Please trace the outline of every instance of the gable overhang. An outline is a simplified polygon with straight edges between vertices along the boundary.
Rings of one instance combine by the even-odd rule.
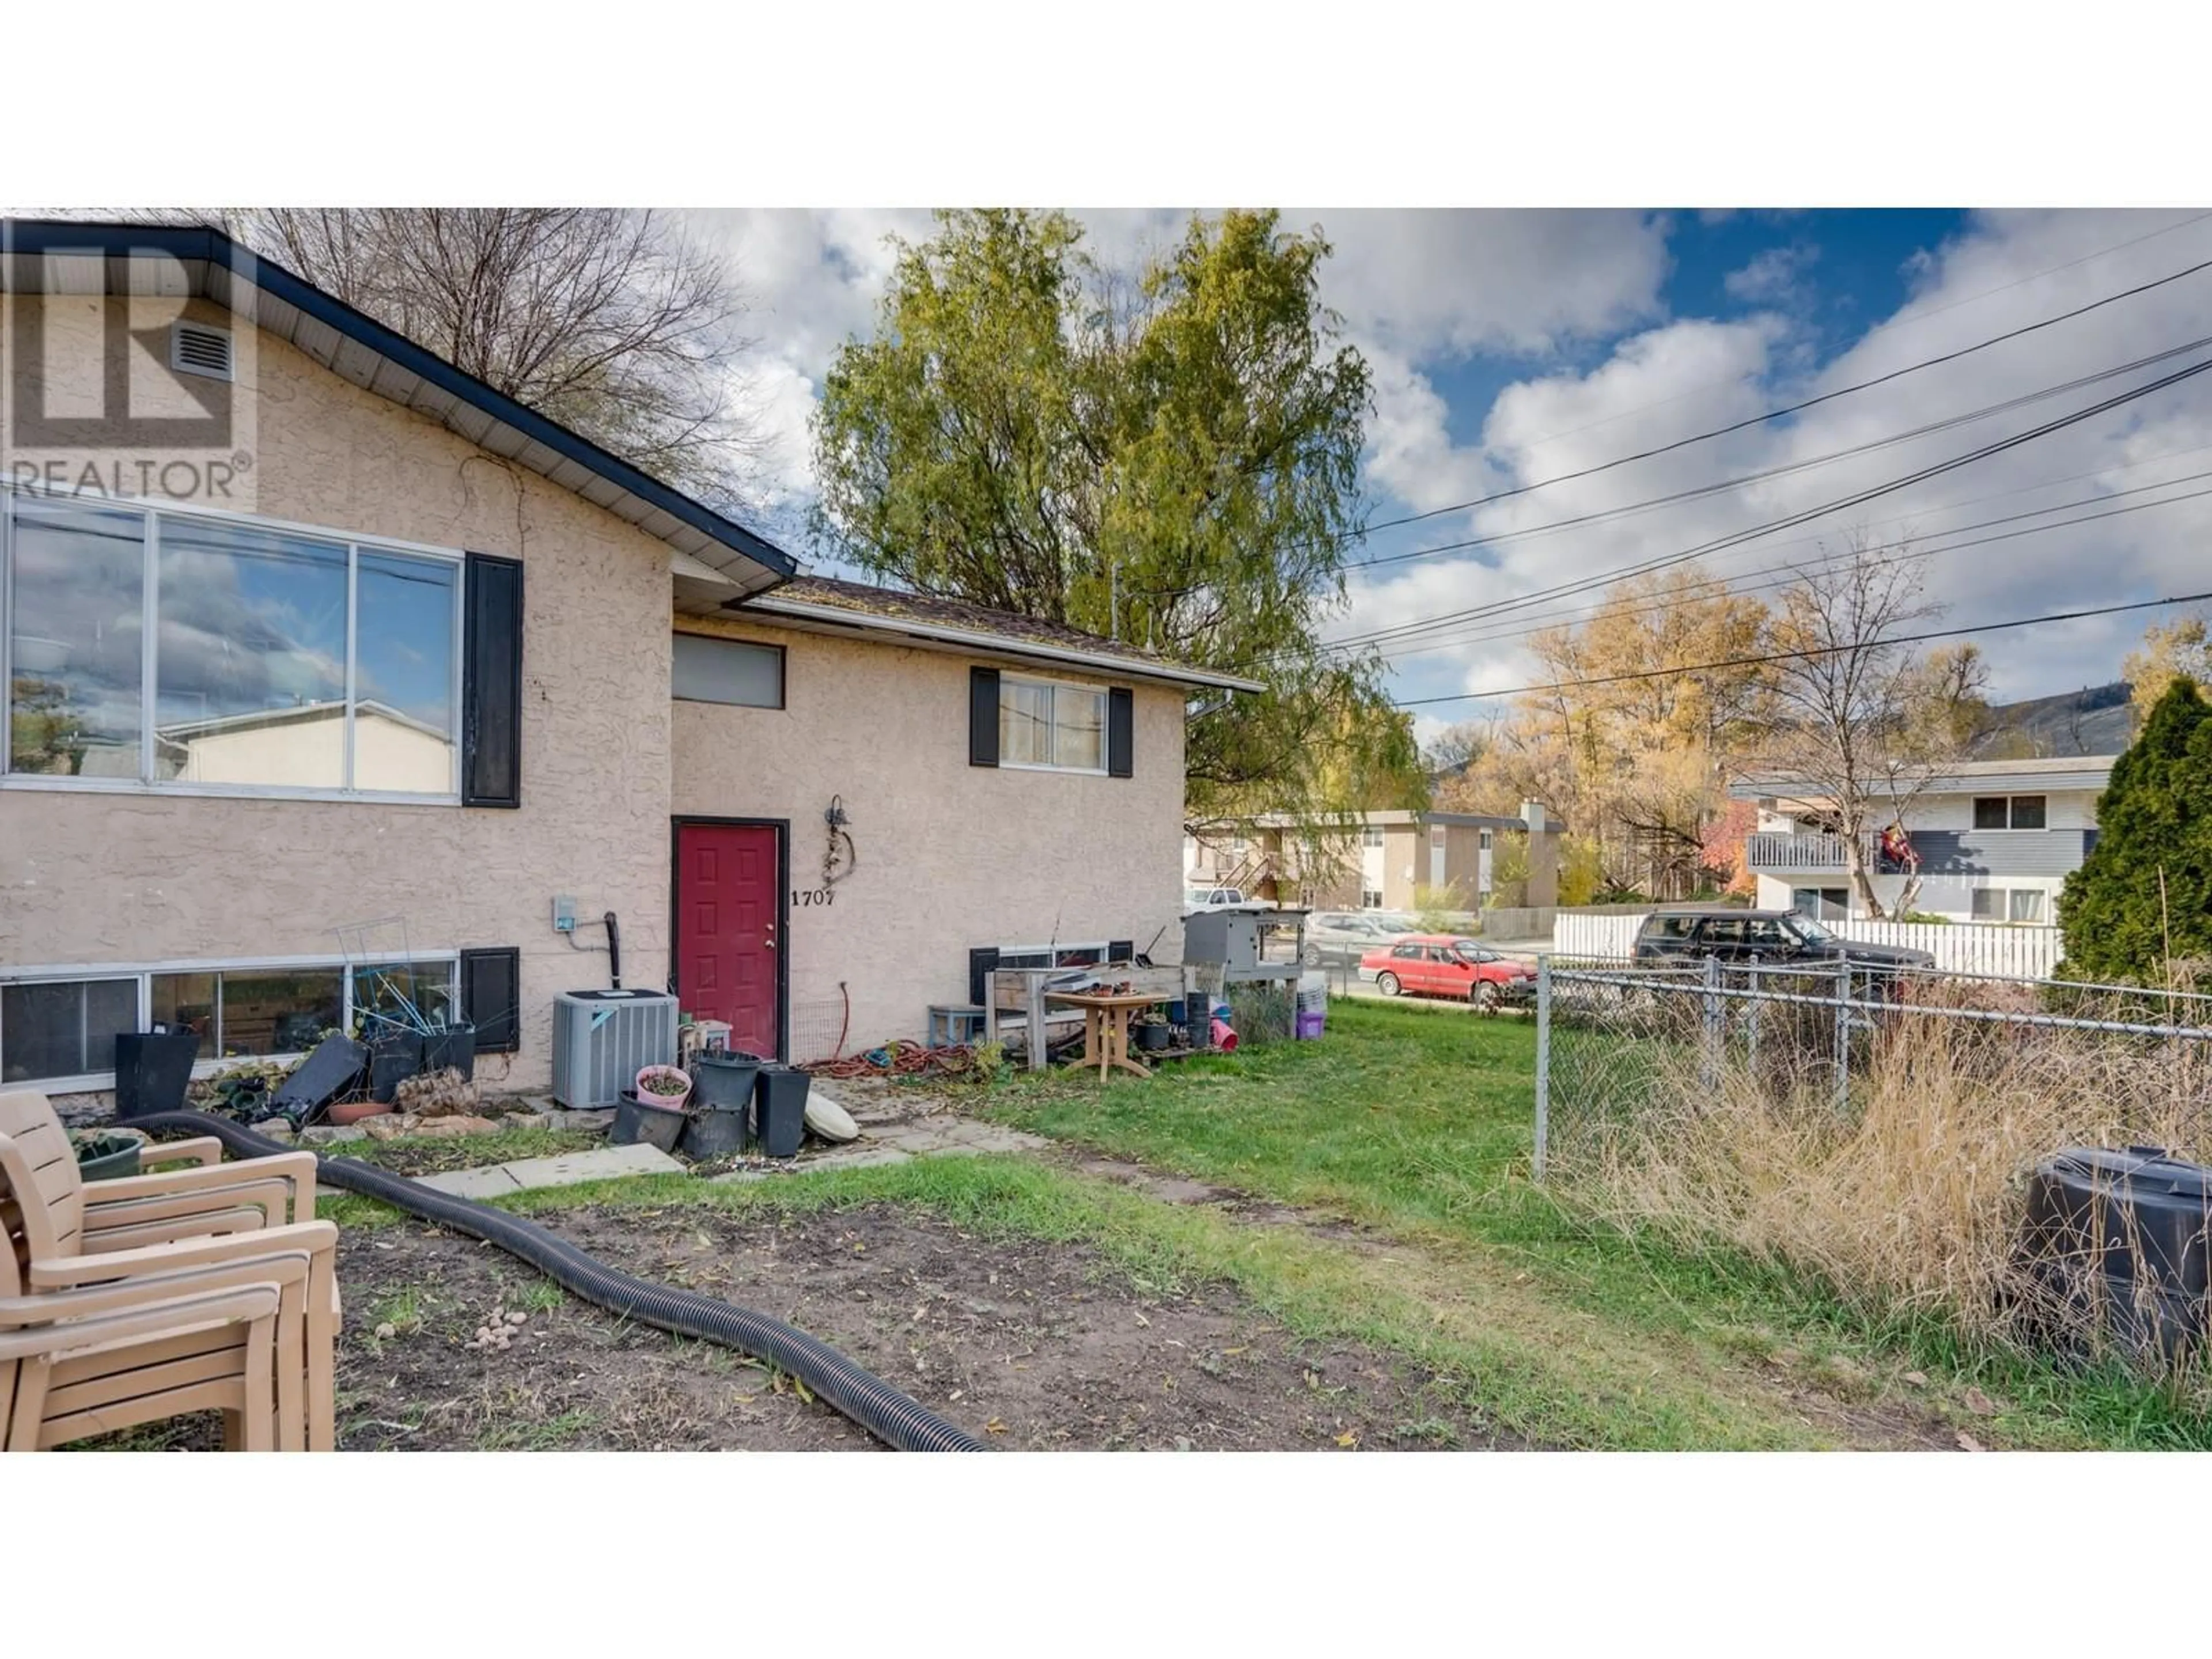
[[[990,660],[1076,670],[1096,676],[1190,690],[1207,689],[1250,692],[1266,690],[1263,683],[1196,667],[1038,641],[930,621],[877,615],[836,605],[809,603],[777,594],[738,598],[695,564],[672,560],[676,610],[682,614],[758,622],[798,631],[871,640],[878,642]]]
[[[240,320],[292,345],[335,374],[447,428],[487,452],[526,467],[705,564],[746,595],[766,592],[796,574],[792,557],[761,537],[491,386],[211,228],[0,219],[0,292],[199,298],[222,307]]]

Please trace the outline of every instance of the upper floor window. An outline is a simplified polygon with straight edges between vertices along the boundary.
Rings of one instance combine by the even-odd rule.
[[[458,792],[458,721],[461,569],[459,560],[243,520],[94,500],[0,495],[6,520],[0,653],[7,671],[6,775],[122,784],[234,787],[248,792],[360,792],[451,797]]]
[[[785,708],[785,652],[782,647],[758,642],[678,634],[672,640],[672,694],[676,700],[706,702],[772,709]]]
[[[1000,678],[1000,765],[1100,773],[1106,771],[1105,735],[1107,696],[1103,690],[1057,682],[1018,678],[1009,675]]]
[[[1382,848],[1384,844],[1383,831],[1379,825],[1363,825],[1361,835],[1361,845],[1366,848]]]
[[[1974,798],[1973,805],[1973,825],[1976,830],[2044,830],[2046,826],[2046,797],[2039,794]]]

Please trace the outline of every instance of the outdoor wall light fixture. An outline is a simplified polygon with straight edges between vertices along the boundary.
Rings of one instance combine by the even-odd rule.
[[[857,853],[848,827],[851,820],[842,805],[841,794],[835,795],[823,815],[828,833],[823,869],[823,886],[833,886],[857,868]]]

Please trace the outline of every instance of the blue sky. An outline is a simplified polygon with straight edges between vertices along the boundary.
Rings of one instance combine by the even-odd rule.
[[[1376,521],[1432,513],[1419,524],[1379,531],[1352,557],[1387,562],[1352,575],[1334,637],[1413,627],[1458,611],[1521,601],[1529,617],[1568,621],[1591,600],[1530,598],[1875,487],[2202,359],[2201,352],[2061,394],[2051,388],[2211,334],[2212,271],[2075,320],[1775,422],[1565,484],[1528,487],[1941,355],[2212,258],[2212,217],[2191,210],[1334,210],[1287,207],[1289,225],[1321,225],[1334,248],[1322,289],[1374,371],[1376,398],[1364,474]],[[2189,475],[2212,469],[2210,375],[1924,483],[1702,561],[1702,574],[1748,585],[1832,553],[1851,534],[1919,549],[1927,597],[1952,627],[2195,590],[2212,519]],[[750,388],[780,445],[763,480],[765,522],[788,540],[811,495],[805,421],[839,341],[869,331],[890,264],[888,235],[926,236],[926,213],[839,211],[700,214],[738,260],[753,297]],[[1390,640],[1390,680],[1401,698],[1466,698],[1423,705],[1423,731],[1498,707],[1477,696],[1537,678],[1523,629],[1491,619]],[[2152,612],[1990,635],[1994,694],[2038,696],[2112,678]],[[1131,267],[1175,235],[1184,215],[1168,210],[1081,214],[1095,252]],[[1403,559],[1396,555],[1634,506],[1637,513],[1477,549]],[[2025,512],[2033,533],[1949,556],[1960,526]],[[2033,401],[1868,453],[1834,453],[2039,392]],[[2051,527],[2127,490],[2126,504],[2169,501],[2077,528]],[[1653,497],[1719,485],[1685,503],[1646,509]],[[1729,481],[1780,466],[1796,471],[1737,487]]]

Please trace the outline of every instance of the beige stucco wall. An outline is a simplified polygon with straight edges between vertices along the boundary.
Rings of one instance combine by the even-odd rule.
[[[922,1033],[928,1004],[966,1002],[969,948],[1129,939],[1142,951],[1164,927],[1153,952],[1164,963],[1179,957],[1184,702],[1179,691],[1134,687],[1133,775],[1127,779],[971,766],[968,761],[969,658],[752,624],[680,617],[682,630],[781,644],[787,648],[786,708],[769,710],[685,702],[674,703],[674,811],[684,816],[788,819],[793,887],[818,888],[826,833],[822,815],[836,794],[849,816],[858,862],[829,904],[793,908],[784,939],[794,1035],[799,1044],[826,1019],[834,1041],[842,981],[852,997],[848,1050]],[[1071,671],[1054,678],[1108,684]]]
[[[570,895],[586,917],[612,909],[621,916],[626,983],[658,986],[665,980],[670,739],[668,548],[538,475],[507,467],[447,431],[355,386],[268,336],[259,340],[256,512],[345,532],[521,558],[526,567],[522,808],[516,810],[0,789],[0,967],[337,954],[335,926],[403,913],[417,950],[511,945],[522,948],[522,1043],[508,1079],[522,1086],[546,1080],[550,998],[562,988],[605,984],[605,957],[579,954],[548,924],[553,895]],[[94,349],[100,319],[81,301],[50,315],[53,341]]]

